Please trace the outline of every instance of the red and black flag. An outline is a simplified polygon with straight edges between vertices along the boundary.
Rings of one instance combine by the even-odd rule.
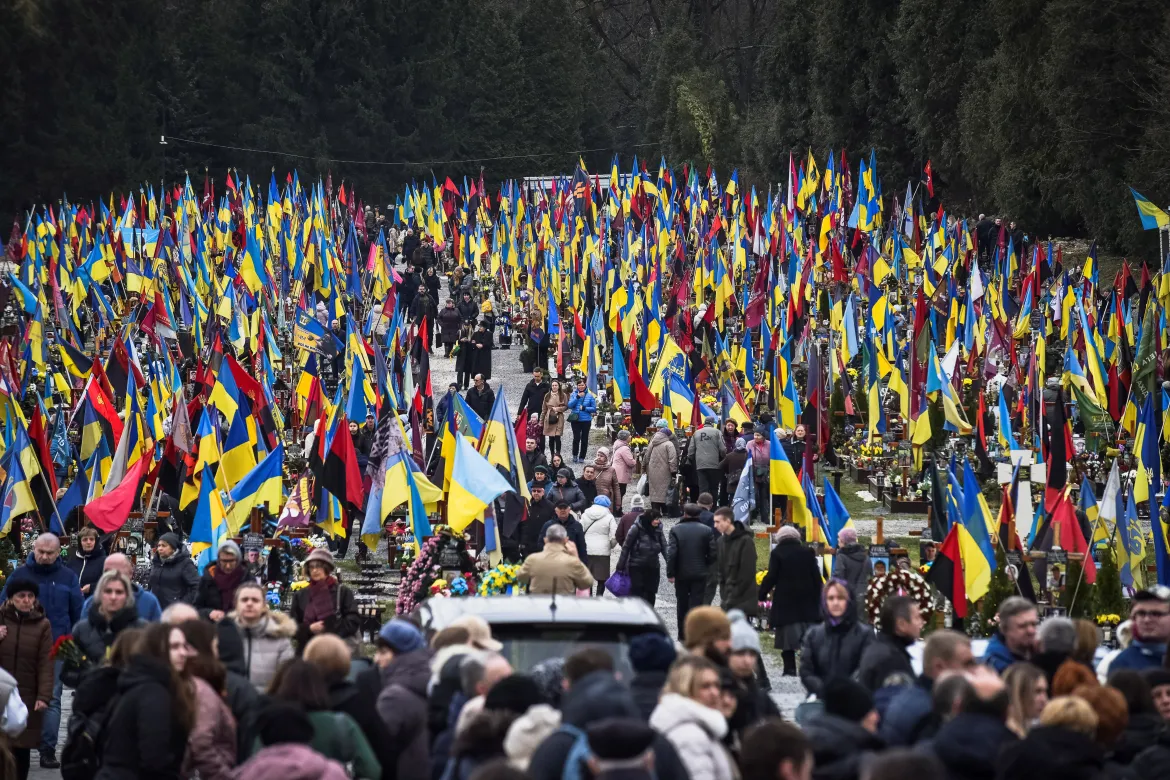
[[[352,438],[348,429],[348,423],[344,412],[339,412],[335,420],[332,433],[325,433],[326,421],[322,416],[318,443],[310,460],[310,467],[317,479],[317,484],[348,505],[351,511],[360,512],[364,502],[362,479]]]
[[[938,550],[925,579],[936,587],[953,605],[955,617],[963,618],[967,617],[967,601],[959,538],[959,524],[954,524]]]

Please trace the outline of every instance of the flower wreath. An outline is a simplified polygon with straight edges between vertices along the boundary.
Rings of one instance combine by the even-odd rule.
[[[493,596],[506,594],[511,592],[516,582],[517,575],[521,567],[517,564],[510,564],[502,563],[485,573],[481,579],[478,591],[478,596]]]
[[[933,608],[930,587],[926,581],[916,573],[899,568],[870,580],[867,590],[865,607],[869,621],[876,630],[880,630],[880,609],[887,597],[893,595],[907,595],[915,599],[924,615]]]

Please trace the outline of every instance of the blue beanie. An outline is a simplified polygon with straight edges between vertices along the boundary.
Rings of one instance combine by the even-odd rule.
[[[674,643],[667,635],[655,632],[645,632],[630,639],[628,646],[628,655],[631,666],[635,672],[667,671],[675,661],[677,653]]]
[[[610,499],[606,496],[600,495],[594,498],[593,504],[607,508],[611,508],[612,504]]]
[[[394,618],[384,625],[379,633],[379,639],[389,647],[393,652],[401,654],[412,652],[425,646],[425,641],[420,631],[415,625],[404,619]]]

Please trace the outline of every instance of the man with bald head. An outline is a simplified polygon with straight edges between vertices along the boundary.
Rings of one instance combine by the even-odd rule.
[[[106,557],[103,567],[103,572],[112,570],[122,573],[131,582],[137,611],[140,618],[148,622],[156,622],[160,621],[162,613],[161,607],[156,597],[134,582],[134,567],[129,557],[121,553],[116,553]],[[90,596],[85,601],[82,608],[82,614],[87,616],[94,596]]]
[[[7,582],[12,582],[21,571],[38,584],[38,600],[49,620],[53,641],[70,632],[81,617],[83,600],[78,577],[60,558],[61,545],[57,535],[45,533],[37,537],[26,563],[16,570]],[[60,768],[55,755],[60,722],[60,703],[62,688],[60,678],[62,661],[54,663],[54,681],[52,698],[45,712],[39,749],[41,767],[48,769]],[[0,594],[0,602],[7,600],[7,584]]]

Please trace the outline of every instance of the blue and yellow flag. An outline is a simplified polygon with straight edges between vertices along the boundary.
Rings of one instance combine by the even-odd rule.
[[[1146,197],[1130,187],[1144,230],[1163,229],[1170,227],[1170,215],[1165,211],[1159,208]]]
[[[456,445],[449,493],[447,499],[447,521],[453,530],[460,534],[473,520],[480,518],[484,510],[502,493],[513,491],[512,487],[488,460],[478,453],[462,434],[455,433]]]

